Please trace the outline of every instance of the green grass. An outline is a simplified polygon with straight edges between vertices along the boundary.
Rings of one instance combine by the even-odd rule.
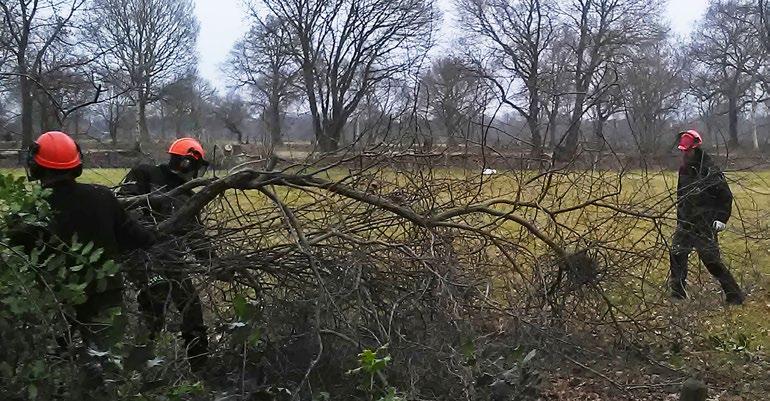
[[[728,174],[735,200],[729,231],[720,236],[725,259],[749,295],[747,304],[740,308],[726,308],[720,304],[715,282],[698,262],[694,252],[690,265],[690,292],[697,307],[691,311],[704,340],[698,346],[700,352],[710,353],[717,363],[729,365],[738,347],[749,348],[740,352],[757,352],[770,347],[770,329],[767,323],[770,310],[770,232],[767,221],[770,204],[770,171],[738,172]],[[596,240],[608,241],[621,248],[655,245],[645,242],[672,236],[675,211],[672,206],[676,183],[676,172],[648,174],[634,172],[617,181],[617,172],[594,173],[590,179],[578,174],[565,174],[543,195],[539,184],[519,187],[524,180],[535,175],[531,172],[515,172],[488,177],[481,183],[476,172],[454,169],[437,169],[426,178],[431,181],[430,189],[439,204],[452,202],[456,205],[500,197],[513,197],[519,189],[521,200],[535,202],[553,210],[579,204],[598,194],[612,192],[614,187],[622,186],[621,194],[607,201],[650,213],[668,210],[669,220],[662,237],[650,236],[653,224],[642,219],[616,214],[607,209],[590,206],[558,217],[560,223]],[[660,301],[662,287],[668,271],[668,256],[662,249],[647,262],[653,268],[647,279],[659,286],[658,291],[644,295]],[[419,183],[412,182],[415,172],[384,171],[378,174],[377,179],[387,183],[379,192],[387,194],[400,187],[419,189]],[[275,190],[278,196],[294,208],[323,201],[324,195],[313,194],[284,186]],[[86,169],[80,181],[116,186],[126,173],[127,169]],[[517,211],[551,234],[557,229],[546,215],[525,208]],[[497,235],[514,237],[520,234],[522,227],[512,222],[505,222],[496,229]],[[537,255],[547,252],[547,246],[529,236],[522,239],[523,245]],[[614,293],[613,299],[631,310],[639,300],[630,294]],[[474,184],[460,189],[468,198],[456,199],[452,189],[467,180]],[[678,306],[665,303],[653,313],[665,316],[671,312],[665,308],[689,308],[688,304]],[[348,171],[339,169],[327,173],[325,179],[341,179]],[[259,206],[269,205],[263,195],[247,195]],[[492,220],[486,217],[467,220],[477,224],[488,224]],[[559,231],[568,241],[573,234],[561,227]],[[341,199],[333,196],[325,201],[332,205]],[[22,175],[24,170],[6,170]],[[628,288],[638,288],[639,283],[631,283]],[[610,215],[614,220],[602,223]],[[306,217],[321,216],[310,213]],[[503,205],[498,210],[507,210]],[[472,190],[478,184],[478,191]]]

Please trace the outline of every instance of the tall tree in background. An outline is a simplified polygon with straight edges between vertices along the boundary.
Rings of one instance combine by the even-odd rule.
[[[696,61],[695,66],[696,72],[693,88],[703,98],[715,97],[727,103],[728,129],[728,146],[738,146],[739,115],[744,108],[749,91],[756,83],[755,71],[759,71],[765,59],[765,50],[754,23],[758,17],[753,6],[745,2],[736,0],[712,2],[692,41],[690,57]]]
[[[269,16],[262,21],[258,19],[243,39],[236,43],[231,52],[228,73],[237,86],[246,87],[250,91],[255,103],[261,111],[261,116],[273,147],[282,144],[282,123],[286,109],[298,96],[297,80],[299,71],[290,50],[287,46],[290,42],[287,30],[282,29],[280,20]]]
[[[220,120],[226,129],[236,136],[239,144],[245,143],[246,133],[245,128],[250,116],[250,112],[249,107],[246,102],[235,93],[230,93],[224,98],[218,99],[214,111],[215,116]]]
[[[573,91],[572,111],[566,133],[561,140],[555,156],[561,159],[567,159],[575,155],[578,148],[583,117],[587,110],[592,107],[598,96],[607,89],[606,85],[596,86],[597,74],[622,51],[626,51],[652,37],[657,37],[662,28],[659,23],[662,3],[660,0],[570,0],[561,10],[566,29],[570,32],[573,65],[571,66]]]
[[[456,57],[448,57],[437,60],[423,78],[421,83],[420,100],[428,111],[435,122],[442,126],[447,138],[447,143],[450,148],[457,145],[459,139],[467,135],[462,135],[472,129],[472,121],[480,112],[478,98],[482,84],[478,73],[474,71],[460,59]]]
[[[544,145],[542,115],[546,75],[544,64],[544,55],[554,39],[554,22],[555,12],[552,2],[548,0],[459,0],[457,4],[465,30],[481,40],[477,42],[482,49],[482,57],[491,59],[493,71],[485,75],[498,90],[498,95],[502,102],[511,107],[526,120],[531,135],[530,139],[533,153],[540,154]]]
[[[212,107],[209,103],[215,98],[215,92],[206,81],[201,78],[194,72],[170,83],[160,90],[159,97],[168,112],[164,117],[173,123],[175,137],[178,138],[192,135],[199,137],[203,135],[202,129],[204,120],[209,112],[213,112]]]
[[[659,150],[661,146],[670,145],[672,138],[660,135],[665,131],[667,119],[672,117],[680,106],[686,91],[686,84],[683,71],[686,67],[683,55],[678,53],[675,48],[662,41],[658,43],[652,43],[633,62],[625,64],[622,69],[623,83],[621,90],[625,115],[638,149],[643,154],[651,154]]]
[[[337,150],[346,123],[366,94],[385,81],[399,78],[425,56],[430,45],[437,13],[431,0],[260,0],[254,4],[255,16],[261,15],[258,9],[266,9],[281,21],[280,27],[285,30],[288,48],[300,70],[302,83],[312,118],[316,139],[322,152]]]
[[[39,69],[44,57],[54,44],[60,41],[63,34],[75,15],[84,5],[86,0],[60,1],[16,0],[0,0],[0,25],[4,26],[0,32],[0,45],[6,52],[10,53],[14,68],[11,73],[18,78],[18,88],[21,110],[21,123],[22,145],[27,146],[32,142],[33,130],[34,85],[38,80],[34,73]]]
[[[131,98],[135,102],[138,115],[139,142],[148,142],[150,138],[147,122],[147,106],[159,99],[159,90],[194,69],[197,62],[195,47],[199,30],[198,22],[194,15],[194,5],[192,0],[93,0],[90,18],[88,41],[97,49],[106,54],[102,61],[106,70],[114,72],[113,81],[120,82],[122,87],[129,91]]]

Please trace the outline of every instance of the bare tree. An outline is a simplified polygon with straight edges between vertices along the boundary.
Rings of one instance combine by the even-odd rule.
[[[739,115],[746,104],[745,100],[756,81],[755,71],[759,71],[764,61],[765,50],[753,23],[758,16],[751,5],[735,0],[712,2],[693,40],[691,47],[691,56],[696,62],[697,73],[693,90],[699,93],[701,98],[718,97],[727,103],[729,146],[738,146]]]
[[[243,86],[249,89],[254,98],[254,102],[261,110],[262,118],[272,146],[282,145],[282,121],[287,107],[298,98],[298,89],[295,85],[299,75],[299,71],[287,46],[290,41],[287,30],[281,28],[281,22],[277,18],[269,17],[262,21],[258,20],[242,40],[237,43],[231,52],[228,70],[230,76],[237,86]],[[239,140],[243,139],[239,134]]]
[[[118,144],[119,133],[123,128],[129,124],[129,100],[122,96],[111,96],[109,100],[101,104],[97,111],[106,124],[107,129],[112,145],[115,146]]]
[[[571,66],[574,95],[572,105],[572,112],[566,133],[561,140],[557,157],[562,159],[574,156],[577,151],[583,117],[587,110],[591,108],[599,95],[607,88],[606,82],[599,86],[594,84],[603,80],[597,80],[597,76],[622,51],[626,52],[649,38],[659,36],[660,27],[658,20],[661,8],[661,1],[637,0],[572,0],[562,8],[561,12],[573,39],[570,47],[573,53],[572,58],[575,65]]]
[[[617,63],[613,60],[605,63],[598,69],[591,86],[596,89],[596,94],[592,102],[591,107],[588,108],[587,113],[594,123],[593,138],[595,146],[599,150],[604,149],[608,143],[605,137],[605,127],[608,120],[622,110],[622,95],[620,91],[619,84],[620,78]]]
[[[12,55],[14,67],[13,71],[8,73],[18,78],[21,112],[21,123],[22,145],[26,146],[32,142],[33,130],[33,109],[34,105],[33,94],[34,88],[37,78],[33,73],[40,68],[46,54],[54,44],[60,41],[63,34],[75,15],[83,6],[86,0],[59,1],[17,0],[0,0],[0,18],[4,34],[0,35],[0,46]]]
[[[225,128],[236,136],[239,143],[243,144],[246,134],[244,131],[246,123],[250,116],[250,112],[249,107],[246,102],[235,93],[230,93],[224,98],[218,100],[217,105],[214,109],[215,116],[224,124]]]
[[[621,88],[625,116],[641,154],[650,154],[659,150],[662,145],[671,144],[660,135],[665,129],[666,120],[672,117],[681,104],[686,90],[686,84],[683,72],[686,65],[682,54],[678,54],[673,47],[661,42],[647,47],[640,57],[625,65],[622,71],[623,78]]]
[[[437,15],[432,0],[370,0],[366,1],[348,0],[262,0],[254,3],[255,16],[262,15],[256,9],[262,6],[279,19],[289,41],[287,45],[295,61],[300,68],[302,83],[312,118],[316,139],[322,151],[335,151],[338,147],[340,138],[347,121],[365,95],[387,79],[396,79],[424,57],[431,43],[431,35]]]
[[[436,61],[430,70],[423,77],[421,82],[420,99],[436,123],[442,126],[447,139],[448,147],[455,147],[460,139],[470,130],[474,127],[473,122],[483,110],[479,108],[477,100],[479,94],[484,88],[478,73],[473,70],[460,59],[456,57],[446,57]]]
[[[198,23],[193,13],[194,7],[192,0],[93,0],[93,9],[90,15],[89,34],[87,39],[94,48],[106,54],[102,61],[106,70],[114,72],[113,80],[121,83],[121,88],[128,91],[137,108],[139,133],[138,142],[147,142],[150,138],[147,122],[147,105],[159,100],[159,90],[191,70],[196,62],[195,46],[199,29]]]
[[[544,78],[544,86],[542,90],[543,104],[543,111],[547,116],[544,142],[548,144],[552,149],[556,147],[561,137],[558,133],[559,125],[564,116],[569,113],[567,106],[567,97],[570,92],[570,74],[569,67],[572,63],[570,47],[570,32],[562,26],[557,33],[557,38],[543,56],[543,64],[546,71]]]
[[[461,14],[465,30],[480,39],[479,43],[485,56],[492,59],[492,71],[485,75],[497,88],[500,100],[518,112],[527,122],[531,137],[532,153],[540,154],[544,146],[542,128],[543,93],[547,73],[544,67],[544,55],[554,39],[554,4],[548,0],[461,0],[457,3]]]
[[[214,90],[194,72],[170,83],[160,90],[159,97],[169,113],[165,117],[171,120],[174,126],[174,133],[177,138],[191,135],[202,136],[201,128],[206,114],[213,111],[209,103],[214,97]]]

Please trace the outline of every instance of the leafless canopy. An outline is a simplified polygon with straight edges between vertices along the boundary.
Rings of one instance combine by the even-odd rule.
[[[364,1],[344,0],[323,1],[319,0],[294,0],[288,1],[265,0],[254,3],[268,9],[281,23],[281,28],[286,30],[288,41],[285,46],[301,71],[302,85],[312,117],[316,139],[322,151],[336,151],[345,124],[365,95],[386,81],[399,78],[423,58],[430,44],[437,13],[431,0],[368,0]]]
[[[193,12],[194,3],[190,0],[94,0],[89,18],[89,30],[87,39],[96,50],[105,54],[101,61],[113,82],[119,83],[120,87],[129,92],[138,109],[138,118],[140,133],[139,140],[143,142],[149,141],[149,133],[146,120],[146,106],[157,100],[160,89],[174,79],[195,69],[196,61],[196,52],[195,48],[199,27]]]

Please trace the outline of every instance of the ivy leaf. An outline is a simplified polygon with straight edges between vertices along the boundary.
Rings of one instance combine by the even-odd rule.
[[[92,253],[89,259],[89,262],[92,263],[92,264],[97,262],[102,255],[104,251],[102,248],[98,248]]]
[[[81,253],[84,256],[89,254],[93,248],[94,247],[94,243],[91,241],[89,241],[82,250]]]

